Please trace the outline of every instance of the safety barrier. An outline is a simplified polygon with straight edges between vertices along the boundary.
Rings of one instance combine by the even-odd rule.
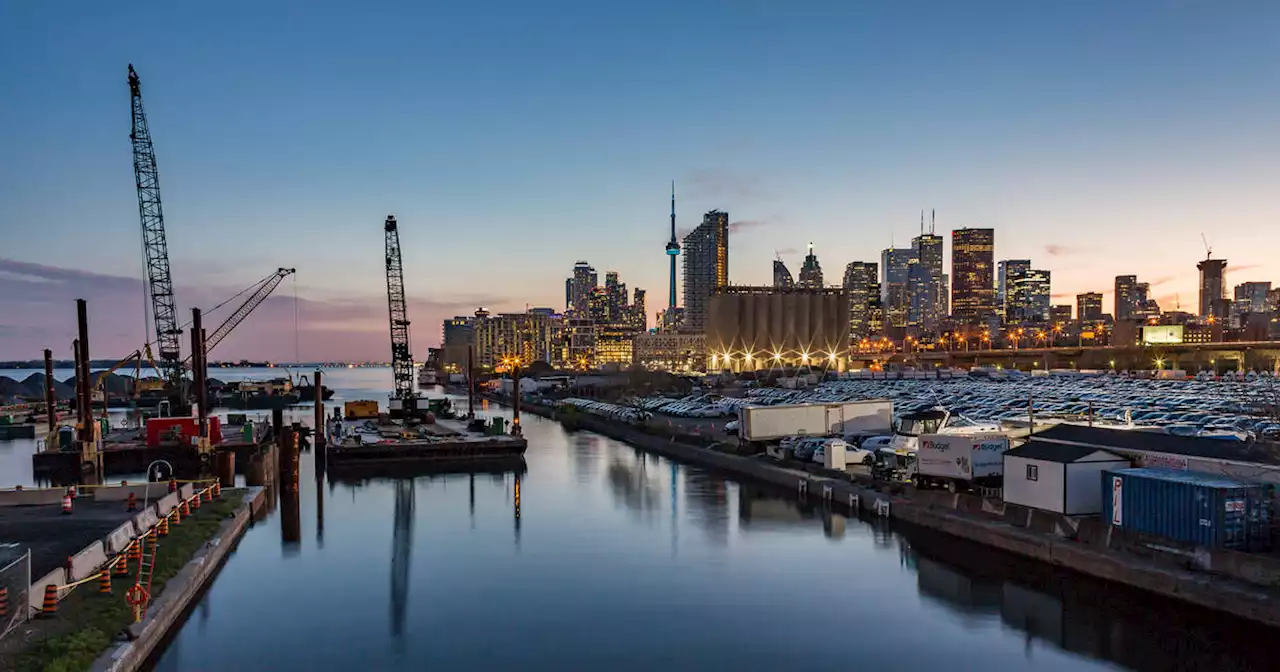
[[[159,516],[164,517],[168,516],[178,504],[178,498],[177,493],[169,493],[159,499],[156,503],[156,509]]]
[[[81,580],[96,575],[98,568],[106,563],[108,559],[104,544],[100,541],[95,541],[70,558],[68,579],[73,582]]]
[[[107,551],[112,554],[117,554],[124,550],[136,535],[136,529],[133,522],[131,521],[123,524],[107,536],[104,541],[105,546]]]
[[[101,486],[93,488],[91,493],[96,501],[125,501],[131,493],[141,502],[153,501],[167,494],[167,483],[157,483],[131,485],[121,485]]]
[[[51,585],[57,588],[67,583],[66,572],[65,568],[59,568],[50,572],[39,579],[32,582],[29,592],[29,607],[32,611],[39,612],[45,604],[44,599],[47,591],[47,587]]]
[[[0,506],[25,506],[59,504],[61,501],[66,489],[58,488],[49,488],[47,489],[29,489],[0,491]]]
[[[152,507],[147,507],[135,516],[132,522],[136,531],[140,534],[154,526],[158,521],[157,515]]]

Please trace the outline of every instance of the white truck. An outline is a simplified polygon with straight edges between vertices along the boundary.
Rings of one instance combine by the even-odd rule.
[[[927,434],[919,436],[919,448],[916,456],[914,482],[919,488],[943,488],[955,491],[969,490],[976,486],[997,487],[1003,482],[1003,454],[1009,450],[1009,439],[1007,435],[988,433],[969,434]]]
[[[736,429],[743,442],[769,442],[792,436],[841,437],[871,434],[888,430],[892,427],[893,405],[889,399],[849,402],[794,404],[767,406],[745,406],[740,408]]]

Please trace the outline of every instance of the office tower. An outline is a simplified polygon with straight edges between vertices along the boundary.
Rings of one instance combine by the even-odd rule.
[[[1137,275],[1117,275],[1115,279],[1113,316],[1116,321],[1133,319],[1138,307],[1136,296]]]
[[[570,277],[565,280],[565,311],[571,310],[574,306],[574,278]]]
[[[674,310],[676,306],[677,278],[676,280],[677,257],[680,253],[680,246],[676,237],[676,224],[674,183],[673,180],[671,191],[670,232],[670,239],[665,248],[665,252],[670,261],[670,284],[668,310]]]
[[[909,296],[908,290],[909,270],[915,250],[890,247],[881,252],[881,300],[884,313],[884,326],[897,327],[906,327],[908,320]]]
[[[1234,286],[1234,300],[1232,304],[1231,316],[1233,325],[1241,325],[1248,315],[1265,315],[1275,311],[1270,305],[1269,299],[1272,293],[1271,282],[1246,282]]]
[[[567,302],[566,309],[584,313],[588,310],[588,304],[591,296],[598,284],[598,276],[596,270],[585,261],[579,261],[574,266],[572,275],[566,284]]]
[[[1161,310],[1157,302],[1150,294],[1150,284],[1145,282],[1133,284],[1133,311],[1129,319],[1145,320],[1149,320],[1153,318],[1159,318],[1161,314]]]
[[[605,289],[607,307],[606,312],[606,321],[611,324],[622,323],[624,310],[627,306],[627,293],[625,283],[620,283],[618,274],[615,270],[606,272]]]
[[[873,312],[877,310],[880,304],[879,287],[877,279],[878,269],[876,262],[862,262],[857,261],[847,264],[842,285],[849,297],[850,311],[850,343],[879,332],[872,330]]]
[[[782,260],[780,258],[773,260],[773,287],[781,289],[786,289],[794,287],[795,285],[792,275]]]
[[[808,243],[808,251],[799,274],[797,286],[805,288],[815,289],[823,287],[824,283],[822,270],[813,249],[813,242]]]
[[[1101,293],[1096,292],[1077,294],[1077,319],[1083,322],[1088,322],[1101,320],[1103,315],[1102,304],[1103,297]]]
[[[712,292],[728,284],[728,214],[721,211],[712,211],[705,214],[702,223],[685,237],[683,245],[684,267],[684,302],[683,329],[692,333],[701,333],[705,330],[707,302]]]
[[[994,263],[994,230],[989,228],[963,228],[952,231],[952,315],[960,325],[973,326],[985,323],[995,314]]]
[[[996,307],[997,313],[1005,322],[1016,323],[1022,319],[1016,311],[1017,307],[1022,307],[1026,305],[1025,297],[1018,296],[1013,287],[1019,279],[1025,276],[1032,266],[1030,260],[1021,259],[1019,260],[1003,260],[998,262],[996,276]],[[1011,311],[1011,303],[1016,309]]]
[[[946,313],[946,300],[942,293],[943,277],[943,238],[932,233],[922,234],[912,240],[912,259],[909,263],[908,274],[908,295],[909,299],[908,324],[918,327],[925,331],[933,331]]]
[[[1043,323],[1049,321],[1051,300],[1050,271],[1041,269],[1028,269],[1016,278],[1012,270],[1009,274],[1010,281],[1007,314],[1007,321],[1019,323]]]
[[[1217,314],[1221,311],[1222,305],[1221,300],[1226,297],[1224,279],[1224,274],[1227,264],[1226,260],[1206,258],[1197,264],[1200,275],[1199,298],[1199,315],[1201,319],[1207,319],[1213,317],[1224,320],[1229,315]]]
[[[1072,321],[1072,306],[1069,304],[1059,304],[1051,306],[1050,312],[1050,323],[1055,326],[1065,326]]]

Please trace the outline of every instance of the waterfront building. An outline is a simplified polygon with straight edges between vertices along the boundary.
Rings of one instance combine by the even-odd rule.
[[[702,223],[684,238],[683,252],[684,258],[684,312],[682,329],[695,333],[701,333],[705,330],[708,300],[712,293],[728,284],[728,216],[726,212],[714,210],[705,214]]]
[[[596,325],[594,337],[594,354],[591,359],[593,368],[602,369],[625,369],[633,363],[634,355],[633,342],[639,331],[633,327],[622,325]]]
[[[498,366],[504,359],[518,357],[526,367],[534,361],[551,362],[556,329],[564,318],[559,315],[548,315],[534,312],[490,314],[482,310],[477,312],[473,322],[476,366],[490,368]]]
[[[666,332],[636,334],[633,340],[633,363],[649,369],[676,372],[688,372],[704,370],[706,359],[706,336],[701,334]]]
[[[1222,300],[1226,298],[1226,287],[1224,283],[1224,275],[1227,264],[1227,260],[1206,258],[1197,264],[1197,268],[1200,272],[1199,299],[1199,315],[1201,319],[1207,320],[1211,317],[1218,319],[1227,319],[1230,315],[1222,310],[1225,305]]]
[[[474,344],[475,332],[474,327],[475,317],[469,316],[456,316],[443,321],[443,328],[441,352],[440,357],[442,366],[451,371],[465,371],[468,347]]]
[[[1083,322],[1093,322],[1103,320],[1102,304],[1103,296],[1099,291],[1077,294],[1077,319]]]
[[[810,366],[842,371],[847,358],[849,341],[849,298],[841,288],[799,288],[785,290],[764,287],[729,286],[716,291],[711,297],[707,322],[708,371],[730,369],[735,371],[765,369],[787,366]]]
[[[994,259],[994,228],[963,228],[952,231],[952,246],[951,301],[953,318],[959,325],[976,326],[988,323],[995,316]]]
[[[804,260],[799,276],[797,286],[807,288],[820,288],[824,286],[823,274],[818,260],[814,252],[814,247],[812,241],[808,245],[808,252]]]

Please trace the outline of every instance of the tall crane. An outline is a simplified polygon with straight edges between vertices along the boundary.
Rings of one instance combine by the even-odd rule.
[[[410,348],[409,327],[405,297],[402,260],[396,218],[389,214],[384,223],[385,241],[385,257],[394,384],[392,411],[402,410],[405,415],[412,415],[416,409],[416,399],[414,393],[413,361]]]
[[[276,272],[266,277],[253,287],[251,295],[213,332],[206,338],[206,351],[210,351],[235,328],[274,291],[285,278],[295,273],[297,269],[289,268],[279,268]]]
[[[156,333],[160,372],[172,394],[176,395],[181,407],[184,369],[180,353],[181,330],[179,326],[168,255],[155,154],[141,95],[140,80],[131,63],[128,68],[128,79],[132,104],[132,121],[131,140],[147,276],[147,286]]]

